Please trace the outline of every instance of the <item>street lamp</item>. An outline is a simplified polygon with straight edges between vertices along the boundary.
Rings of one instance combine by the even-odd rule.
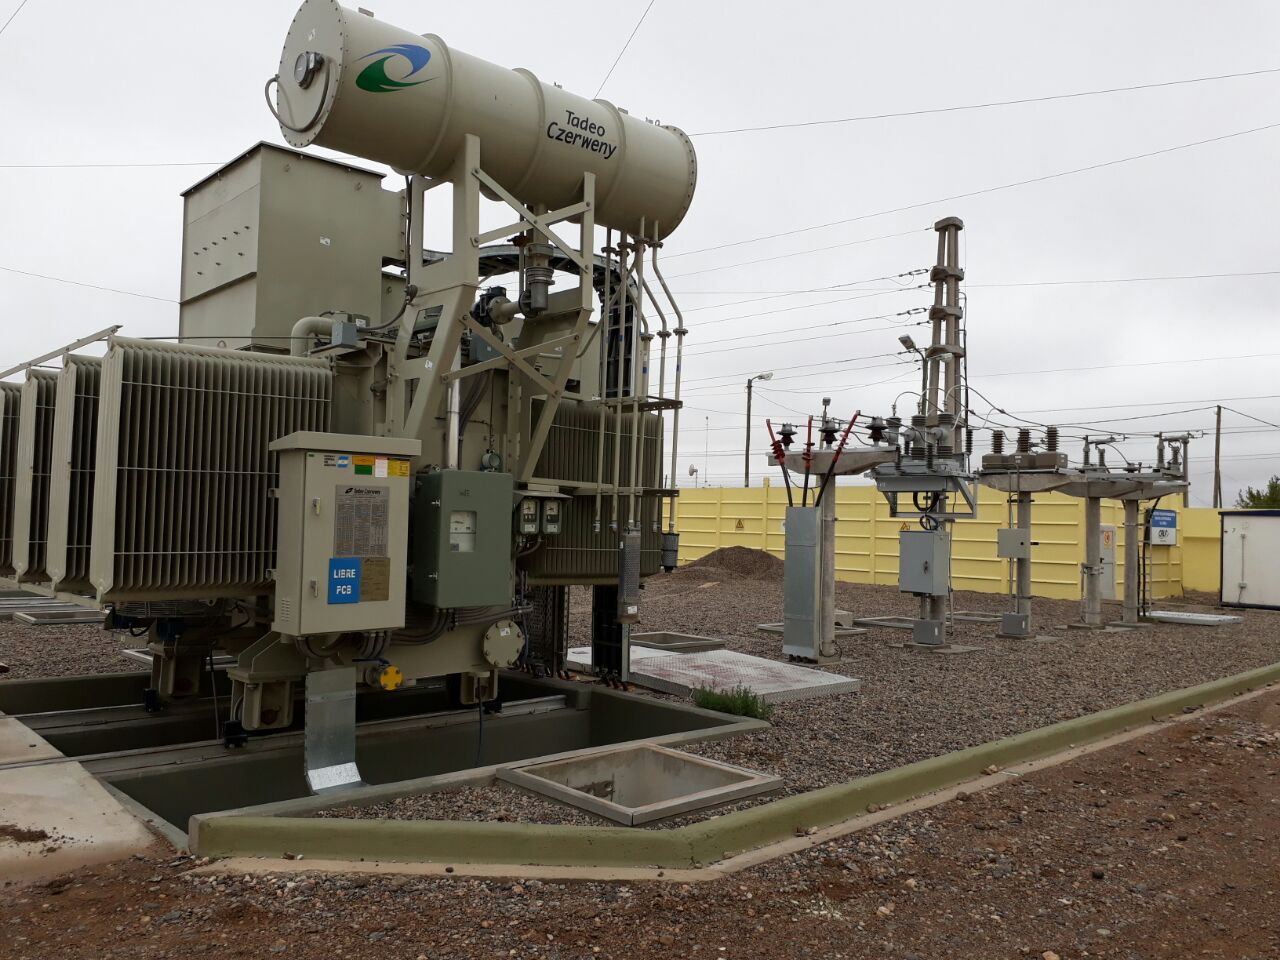
[[[744,459],[744,487],[750,487],[750,458],[751,416],[752,386],[755,381],[770,381],[774,375],[771,371],[753,376],[746,381],[746,439]]]
[[[918,412],[925,415],[927,403],[926,396],[928,384],[928,364],[925,352],[919,348],[909,334],[904,334],[898,338],[905,351],[913,352],[919,355],[922,367],[922,381],[920,397],[918,407]]]

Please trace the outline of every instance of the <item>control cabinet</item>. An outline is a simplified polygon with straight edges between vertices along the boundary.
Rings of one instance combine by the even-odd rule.
[[[416,602],[444,608],[507,606],[512,602],[512,526],[515,507],[513,475],[505,473],[453,470],[428,473],[419,478],[413,502],[413,554],[412,599]]]
[[[950,535],[942,531],[908,530],[899,533],[900,552],[899,588],[901,592],[932,596],[947,596],[949,591],[950,571]]]
[[[421,452],[419,440],[297,431],[270,444],[279,453],[278,530],[274,631],[291,636],[397,629],[404,626],[410,490],[410,458]]]

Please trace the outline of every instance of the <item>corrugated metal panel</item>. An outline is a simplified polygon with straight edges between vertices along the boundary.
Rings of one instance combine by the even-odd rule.
[[[562,403],[558,408],[535,472],[536,477],[562,481],[566,483],[591,484],[596,481],[599,440],[599,405],[590,404]],[[661,466],[663,421],[659,414],[646,413],[641,415],[640,486],[656,487],[661,485]],[[622,414],[620,473],[622,487],[629,485],[633,416],[629,409]],[[617,413],[609,410],[605,416],[604,459],[605,482],[612,482],[613,451],[617,436]],[[542,400],[535,398],[530,407],[531,422],[536,423],[541,411]]]
[[[244,595],[268,591],[275,554],[277,455],[267,447],[274,440],[299,430],[328,431],[334,377],[325,361],[113,337],[103,367],[94,492],[90,578],[100,601],[179,599]]]
[[[531,582],[583,582],[583,578],[600,581],[615,579],[619,572],[619,535],[608,529],[612,495],[606,493],[600,532],[594,530],[594,493],[579,496],[565,505],[561,533],[547,538],[543,546],[532,553],[526,563]],[[567,486],[595,484],[599,444],[599,406],[592,404],[563,403],[559,406],[535,472],[537,478],[561,482]],[[661,559],[661,504],[655,496],[644,496],[639,505],[641,528],[641,574],[646,577],[658,571]],[[640,486],[651,488],[661,485],[662,417],[648,412],[641,415]],[[631,440],[633,416],[629,409],[622,414],[620,486],[630,483]],[[613,479],[613,453],[618,422],[616,412],[607,410],[604,443],[604,468],[606,484]],[[541,400],[535,400],[530,407],[530,419],[535,422],[541,411]],[[619,508],[624,523],[628,512],[626,495],[621,496]]]
[[[54,418],[51,468],[47,571],[49,579],[56,588],[63,591],[90,592],[89,557],[92,533],[92,508],[101,369],[101,361],[97,358],[68,356],[58,378]]]
[[[15,520],[13,544],[13,561],[16,577],[20,582],[44,582],[48,580],[46,570],[51,453],[57,382],[57,372],[31,369],[22,388],[15,481]]]
[[[0,383],[0,576],[12,577],[15,573],[13,566],[13,534],[14,526],[18,437],[22,386],[15,383]]]

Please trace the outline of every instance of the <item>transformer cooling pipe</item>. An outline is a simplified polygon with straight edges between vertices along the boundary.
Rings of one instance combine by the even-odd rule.
[[[672,444],[670,482],[673,489],[676,483],[676,475],[679,429],[683,340],[686,333],[680,308],[658,266],[658,251],[662,244],[656,240],[652,246],[652,264],[653,272],[666,296],[675,317],[676,355],[672,398],[674,403],[672,426]],[[669,497],[668,514],[668,532],[675,533],[676,497],[674,493]],[[655,223],[655,236],[658,236],[658,224]]]
[[[305,0],[292,22],[282,50],[273,108],[286,141],[297,148],[314,144],[387,164],[400,171],[445,179],[468,134],[480,138],[482,170],[523,204],[560,208],[579,201],[584,172],[596,176],[595,224],[638,233],[642,219],[661,223],[668,234],[679,226],[689,207],[696,183],[696,158],[690,139],[679,129],[639,120],[604,100],[590,100],[543,82],[526,69],[511,70],[451,48],[438,35],[419,35],[325,0]]]
[[[309,355],[312,336],[318,335],[331,337],[334,322],[332,318],[312,316],[300,318],[293,326],[290,335],[290,355],[300,357],[305,357]]]

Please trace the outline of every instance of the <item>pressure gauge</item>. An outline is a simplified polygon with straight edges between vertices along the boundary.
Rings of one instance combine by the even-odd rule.
[[[299,54],[295,61],[294,76],[296,83],[303,89],[308,88],[323,62],[323,55],[313,51],[306,51]]]
[[[548,498],[542,503],[542,533],[549,535],[559,534],[561,530],[561,501]]]
[[[525,497],[520,501],[518,527],[520,535],[533,536],[539,534],[540,511],[538,500],[532,497]]]

